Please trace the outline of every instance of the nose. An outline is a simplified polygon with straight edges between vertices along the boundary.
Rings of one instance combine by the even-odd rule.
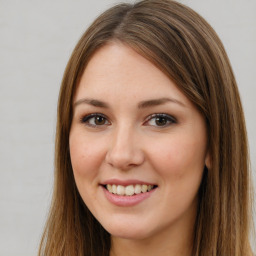
[[[141,147],[140,141],[134,129],[126,127],[118,128],[111,136],[111,141],[109,145],[108,151],[106,155],[106,160],[108,164],[117,169],[122,170],[128,170],[137,166],[141,165],[144,161],[144,155],[143,151]]]

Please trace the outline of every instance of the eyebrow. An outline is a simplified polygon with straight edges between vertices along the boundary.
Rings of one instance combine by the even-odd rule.
[[[166,103],[169,102],[175,103],[180,105],[184,107],[185,107],[184,103],[181,103],[183,102],[176,100],[178,99],[168,98],[161,98],[157,99],[154,99],[143,101],[138,104],[138,108],[145,108],[155,106],[161,105]]]
[[[91,105],[93,106],[103,108],[109,108],[109,105],[106,103],[102,101],[94,99],[82,99],[78,100],[78,101],[74,103],[74,107],[78,106],[76,105],[85,104]]]
[[[170,98],[161,98],[157,99],[152,99],[140,102],[138,105],[138,107],[139,109],[144,108],[156,106],[166,104],[164,103],[170,102],[178,104],[184,107],[185,107],[184,103],[181,102],[176,99]],[[109,104],[103,101],[98,100],[94,99],[89,99],[83,98],[85,99],[81,99],[74,103],[74,107],[81,104],[86,104],[101,108],[110,108]]]

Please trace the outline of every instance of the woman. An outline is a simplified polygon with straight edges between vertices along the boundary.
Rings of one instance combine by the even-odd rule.
[[[189,8],[171,0],[146,0],[133,4],[120,4],[106,11],[89,27],[76,46],[67,66],[60,90],[56,138],[55,181],[52,205],[38,255],[171,255],[188,255],[241,256],[252,255],[249,239],[249,230],[251,226],[251,202],[249,165],[245,124],[239,94],[229,61],[222,44],[216,34],[206,21]]]

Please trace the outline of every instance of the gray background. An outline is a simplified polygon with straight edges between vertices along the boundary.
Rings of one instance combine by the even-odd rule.
[[[45,220],[51,196],[53,180],[53,162],[57,96],[64,69],[73,48],[79,38],[86,28],[99,13],[118,1],[60,0],[0,0],[0,161],[1,165],[0,174],[0,256],[35,256]],[[256,64],[256,0],[180,0],[202,14],[216,30],[223,42],[230,58],[239,86],[246,116],[252,160],[252,168],[255,173],[256,167],[256,102],[255,98]],[[254,174],[254,184],[256,179]]]

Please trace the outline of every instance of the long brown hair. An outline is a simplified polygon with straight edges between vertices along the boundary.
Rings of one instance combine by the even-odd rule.
[[[199,191],[199,202],[197,219],[195,225],[193,256],[252,256],[249,240],[249,231],[252,224],[251,213],[251,194],[249,163],[246,129],[242,107],[235,79],[227,55],[221,42],[211,26],[200,16],[188,7],[171,0],[145,0],[132,4],[119,4],[109,9],[96,19],[79,41],[72,54],[65,71],[59,95],[55,157],[55,182],[52,203],[49,216],[41,242],[39,255],[50,256],[66,255],[73,256],[91,256],[108,255],[111,245],[110,236],[90,213],[80,196],[74,180],[69,151],[69,135],[72,118],[72,100],[77,85],[86,65],[97,49],[111,41],[119,41],[129,46],[153,63],[169,77],[198,109],[206,120],[208,131],[209,148],[211,155],[211,169],[205,168],[203,179]]]

